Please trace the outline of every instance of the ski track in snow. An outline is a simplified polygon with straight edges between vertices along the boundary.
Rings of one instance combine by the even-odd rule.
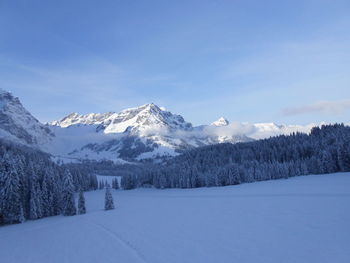
[[[101,224],[89,220],[85,220],[85,222],[98,228],[105,232],[115,240],[119,243],[121,244],[140,260],[140,262],[145,263],[147,263],[143,254],[132,244],[128,241],[122,238],[120,235],[106,227]]]

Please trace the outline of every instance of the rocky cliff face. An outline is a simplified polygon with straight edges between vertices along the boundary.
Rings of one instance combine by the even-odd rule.
[[[49,128],[49,127],[42,124],[27,111],[22,105],[18,98],[13,96],[12,94],[6,91],[0,89],[0,136],[17,142],[39,147],[44,144],[49,143],[52,139],[54,135]]]

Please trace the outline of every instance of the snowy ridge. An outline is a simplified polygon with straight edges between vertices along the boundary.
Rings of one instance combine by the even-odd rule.
[[[119,113],[111,112],[101,114],[99,113],[92,113],[84,115],[80,115],[76,113],[72,113],[60,120],[51,122],[50,125],[59,126],[63,128],[78,124],[89,125],[98,125],[98,131],[102,130],[105,133],[120,133],[125,132],[128,128],[135,132],[138,132],[149,129],[164,128],[172,130],[183,129],[181,130],[191,129],[192,127],[191,123],[186,123],[180,115],[175,115],[170,112],[163,110],[153,103],[152,103],[124,110]]]
[[[0,137],[15,141],[21,143],[34,146],[40,146],[49,143],[52,139],[54,135],[48,127],[42,124],[27,111],[22,105],[18,98],[14,96],[10,93],[1,89],[0,90]]]
[[[106,113],[102,114],[98,113],[92,113],[84,115],[80,115],[77,113],[71,113],[62,119],[57,121],[53,121],[49,123],[50,125],[63,127],[64,128],[73,125],[78,124],[91,125],[96,124],[100,124],[111,115],[114,113]]]

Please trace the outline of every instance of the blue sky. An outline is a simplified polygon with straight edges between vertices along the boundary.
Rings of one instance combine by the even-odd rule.
[[[21,99],[24,105],[42,122],[60,118],[71,112],[79,113],[116,111],[152,102],[184,116],[186,120],[196,124],[208,123],[223,116],[231,121],[272,122],[291,124],[300,124],[325,122],[350,122],[350,1],[324,0],[306,1],[233,0],[227,1],[165,1],[98,1],[78,0],[72,1],[0,0],[0,87],[10,91]]]

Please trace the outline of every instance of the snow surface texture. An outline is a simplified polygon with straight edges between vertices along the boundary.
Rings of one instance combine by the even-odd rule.
[[[47,263],[79,262],[168,263],[218,262],[223,263],[255,263],[259,262],[278,263],[308,263],[312,262],[323,263],[335,262],[340,263],[350,263],[350,212],[349,208],[350,196],[350,173],[333,174],[296,177],[285,180],[268,181],[234,186],[216,188],[155,190],[151,189],[140,189],[128,191],[113,191],[115,210],[103,212],[104,191],[97,191],[86,193],[87,214],[70,217],[53,217],[0,228],[0,258],[2,263]]]

